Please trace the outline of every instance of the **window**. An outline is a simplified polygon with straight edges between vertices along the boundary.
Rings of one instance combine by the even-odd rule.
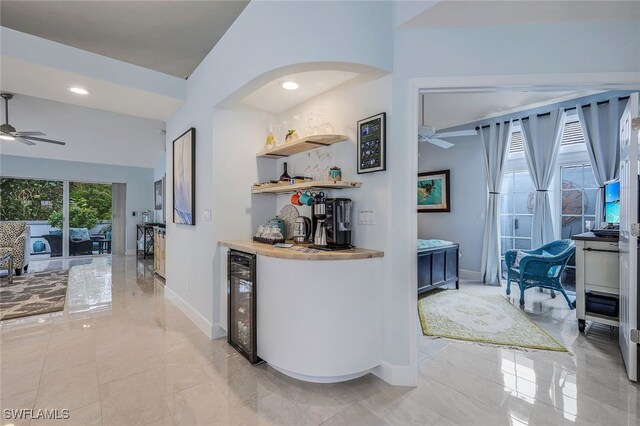
[[[561,147],[569,146],[573,145],[584,144],[584,139],[580,123],[577,114],[566,115],[561,142]],[[511,136],[511,142],[509,152],[509,154],[520,153],[524,153],[524,147],[522,133],[520,129],[519,121],[514,124],[514,129]]]
[[[514,171],[505,173],[501,190],[500,226],[501,244],[501,254],[503,255],[508,249],[518,249],[527,250],[531,249],[531,233],[533,213],[533,207],[534,187],[530,177],[529,172],[525,171]]]
[[[585,232],[585,220],[595,220],[596,197],[598,189],[593,174],[591,164],[581,164],[561,167],[561,193],[562,197],[561,206],[561,238],[566,239],[571,238],[571,236]]]

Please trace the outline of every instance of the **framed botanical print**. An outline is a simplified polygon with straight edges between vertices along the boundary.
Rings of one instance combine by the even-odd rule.
[[[357,174],[369,173],[386,170],[386,113],[383,112],[368,118],[358,121],[357,126],[358,135],[357,136]]]
[[[451,208],[450,203],[450,170],[442,170],[440,171],[419,173],[417,179],[417,210],[419,213],[434,212],[450,212]]]
[[[173,223],[180,224],[195,225],[195,127],[190,129],[173,141]]]

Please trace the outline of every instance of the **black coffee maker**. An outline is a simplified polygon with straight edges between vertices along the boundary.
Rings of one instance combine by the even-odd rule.
[[[351,216],[352,200],[347,198],[330,198],[326,200],[326,214],[325,218],[326,236],[326,242],[328,247],[335,250],[346,249],[352,248],[351,241]]]

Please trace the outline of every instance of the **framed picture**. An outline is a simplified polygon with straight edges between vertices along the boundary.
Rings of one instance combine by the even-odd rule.
[[[357,126],[358,135],[357,138],[357,174],[369,173],[386,170],[386,113],[383,112],[368,118],[358,121]]]
[[[173,223],[180,224],[195,225],[195,138],[196,133],[195,128],[191,128],[173,141]]]
[[[441,171],[419,173],[417,179],[417,210],[419,213],[430,212],[450,212],[450,170],[443,170]]]
[[[155,210],[162,210],[163,208],[164,199],[163,184],[163,179],[161,179],[155,182],[154,183],[154,200]]]

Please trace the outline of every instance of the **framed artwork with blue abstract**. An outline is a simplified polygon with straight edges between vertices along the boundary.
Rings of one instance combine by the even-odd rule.
[[[173,141],[173,222],[177,224],[195,225],[195,128],[191,128]]]
[[[442,170],[439,171],[419,173],[417,180],[417,210],[419,213],[434,212],[450,212],[450,170]]]

